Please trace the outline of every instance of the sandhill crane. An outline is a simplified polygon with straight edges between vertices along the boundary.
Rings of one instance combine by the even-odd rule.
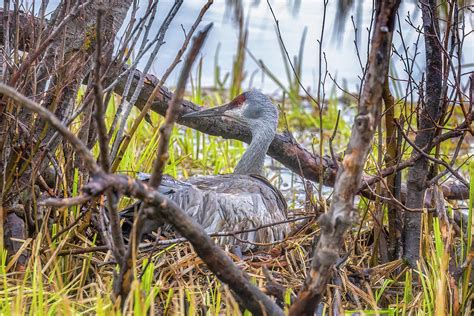
[[[275,135],[278,122],[278,110],[267,96],[255,90],[242,93],[226,105],[194,112],[184,115],[183,119],[194,118],[223,117],[240,122],[250,129],[252,136],[251,142],[236,167],[233,174],[209,176],[198,176],[190,178],[185,181],[180,181],[168,176],[164,178],[158,190],[166,195],[175,202],[189,215],[201,225],[208,233],[219,232],[229,232],[249,230],[270,224],[284,221],[287,217],[287,205],[281,193],[262,176],[266,153]],[[270,243],[283,239],[289,228],[289,224],[279,224],[237,235],[238,239],[231,237],[219,238],[217,242],[222,245],[237,245],[244,252],[255,248],[255,244]],[[130,215],[132,207],[121,213]],[[142,173],[142,181],[147,178]]]

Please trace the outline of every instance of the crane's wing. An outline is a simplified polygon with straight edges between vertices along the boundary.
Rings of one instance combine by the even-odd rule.
[[[176,179],[168,175],[163,175],[161,183],[158,189],[159,192],[165,195],[169,196],[174,193],[181,190],[185,190],[191,186],[191,184]],[[120,217],[125,220],[122,225],[122,231],[125,236],[128,236],[131,232],[134,219],[142,203],[141,200],[130,205],[124,209],[119,213]],[[148,234],[156,230],[164,224],[159,221],[151,221],[143,224],[145,225],[141,229],[144,234]],[[150,174],[149,174],[141,172],[137,174],[137,179],[147,183],[151,176]]]
[[[252,243],[271,243],[283,239],[289,228],[288,224],[273,224],[286,220],[286,203],[280,192],[276,189],[263,177],[242,175],[217,175],[219,176],[199,177],[188,179],[189,186],[170,194],[170,198],[179,205],[209,233],[220,232],[243,232],[235,235],[237,238],[230,236],[217,238],[218,242],[223,245],[239,244],[243,252],[255,248]]]
[[[164,177],[158,190],[165,194],[177,204],[209,233],[224,232],[240,232],[234,236],[219,237],[216,241],[222,245],[239,245],[244,252],[255,248],[255,244],[264,244],[282,240],[289,230],[289,224],[274,224],[285,220],[287,213],[287,204],[280,192],[269,183],[265,178],[255,175],[230,175],[222,175],[190,178],[185,182],[177,180],[169,176]],[[137,207],[133,205],[121,212],[121,216],[129,219],[133,218],[133,213]]]

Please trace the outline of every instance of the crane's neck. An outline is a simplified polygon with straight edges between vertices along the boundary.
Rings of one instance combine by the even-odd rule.
[[[261,175],[263,172],[263,168],[266,155],[268,149],[275,135],[275,128],[267,126],[257,125],[252,127],[252,140],[248,148],[241,158],[234,171],[235,174],[256,174]]]

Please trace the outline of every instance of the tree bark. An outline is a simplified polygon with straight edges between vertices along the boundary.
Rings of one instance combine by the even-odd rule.
[[[436,125],[441,115],[442,100],[440,99],[442,86],[442,53],[437,38],[439,32],[437,0],[419,1],[421,6],[424,32],[425,46],[426,74],[426,83],[425,98],[422,103],[422,109],[418,116],[418,129],[414,143],[420,148],[431,143],[436,131]],[[420,157],[408,171],[406,204],[407,208],[420,209],[424,207],[424,198],[426,187],[425,182],[427,178],[429,165],[428,160],[424,157]],[[403,244],[404,248],[404,252],[403,256],[407,261],[411,267],[416,267],[416,262],[419,258],[420,254],[421,213],[417,212],[405,212],[404,217]]]
[[[399,158],[400,152],[399,147],[400,141],[398,140],[395,122],[395,101],[389,87],[389,79],[387,75],[384,85],[382,97],[384,101],[385,109],[385,128],[386,132],[385,141],[386,145],[385,162],[386,166],[395,166]],[[401,256],[402,242],[402,222],[401,213],[399,207],[391,204],[387,204],[388,222],[388,253],[390,260],[396,260]],[[386,182],[392,196],[395,198],[400,200],[400,172],[395,172],[395,173],[387,177]]]
[[[132,1],[133,0],[105,1],[94,0],[90,5],[85,7],[81,16],[71,21],[67,26],[63,36],[57,38],[49,47],[39,77],[41,79],[47,79],[47,74],[54,73],[55,82],[61,85],[61,92],[60,96],[52,95],[50,102],[46,102],[50,110],[54,110],[60,119],[63,119],[69,112],[71,100],[75,100],[79,86],[90,71],[93,63],[93,58],[97,40],[95,34],[97,10],[103,8],[105,12],[103,26],[101,32],[103,41],[104,51],[112,52],[115,37],[125,18]],[[58,55],[63,55],[64,60],[60,61],[59,65],[67,65],[66,67],[62,66],[54,69],[58,62]],[[48,141],[54,131],[49,132],[44,141]],[[57,109],[52,109],[51,106],[52,101],[57,104]],[[60,49],[64,50],[62,54],[57,54]],[[65,48],[60,48],[63,42]]]

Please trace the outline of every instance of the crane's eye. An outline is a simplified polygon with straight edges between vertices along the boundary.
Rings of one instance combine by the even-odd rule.
[[[262,114],[262,109],[257,107],[252,107],[248,106],[244,108],[244,115],[249,118],[253,119],[257,119],[261,117],[263,113]]]

